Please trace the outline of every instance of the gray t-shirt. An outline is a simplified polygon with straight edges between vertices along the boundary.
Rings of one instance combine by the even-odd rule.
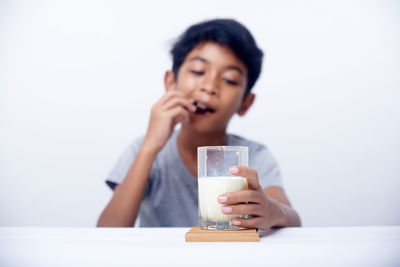
[[[198,196],[197,179],[191,174],[183,163],[180,157],[177,146],[177,137],[179,132],[175,131],[164,147],[158,154],[152,167],[149,179],[146,186],[139,212],[140,224],[141,227],[189,227],[198,225]],[[227,134],[227,145],[234,146],[247,146],[249,149],[249,167],[255,169],[258,174],[260,184],[264,189],[273,186],[282,187],[280,172],[277,163],[265,146],[255,142],[247,140],[235,135]],[[118,184],[122,182],[131,166],[140,147],[143,141],[144,137],[134,141],[121,156],[105,181],[112,189]]]

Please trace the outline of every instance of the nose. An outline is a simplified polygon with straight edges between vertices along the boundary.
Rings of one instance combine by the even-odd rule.
[[[206,77],[203,81],[200,91],[204,92],[210,95],[218,95],[219,91],[218,86],[218,82],[217,78],[210,75],[211,76]]]

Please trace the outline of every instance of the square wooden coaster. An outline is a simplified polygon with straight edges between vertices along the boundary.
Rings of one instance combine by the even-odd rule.
[[[185,235],[185,241],[188,242],[259,242],[259,233],[257,229],[233,230],[205,230],[198,226],[193,226]]]

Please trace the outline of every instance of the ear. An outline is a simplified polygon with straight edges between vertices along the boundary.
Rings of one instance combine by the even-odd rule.
[[[254,102],[255,98],[255,94],[251,93],[249,93],[243,100],[241,105],[237,113],[240,116],[244,116],[248,110],[252,105]]]
[[[176,86],[175,75],[173,71],[169,70],[170,71],[166,71],[164,78],[164,84],[166,91],[173,90],[175,90]]]

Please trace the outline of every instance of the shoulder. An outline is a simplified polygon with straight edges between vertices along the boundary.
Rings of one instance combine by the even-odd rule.
[[[256,141],[250,140],[234,134],[228,134],[228,145],[237,146],[247,146],[249,151],[249,166],[254,169],[261,170],[265,169],[266,171],[277,166],[276,160],[267,146],[263,144]]]
[[[137,153],[141,146],[144,140],[145,136],[143,135],[139,137],[134,139],[129,145],[128,144],[127,150],[135,151]]]
[[[247,146],[249,150],[249,167],[255,169],[258,173],[260,185],[265,189],[273,186],[283,188],[279,167],[277,162],[267,146],[258,142],[246,139],[242,137],[236,135],[228,134],[228,144],[230,145]]]
[[[269,150],[267,146],[263,144],[256,141],[247,139],[243,137],[233,134],[228,134],[228,145],[237,146],[247,146],[249,149],[249,157],[252,157],[252,155],[256,155],[260,153],[269,153]]]

